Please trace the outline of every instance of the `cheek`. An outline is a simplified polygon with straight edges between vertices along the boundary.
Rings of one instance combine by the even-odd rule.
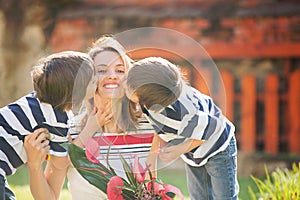
[[[101,75],[97,75],[96,78],[97,84],[98,84],[103,81],[106,76],[102,74]]]
[[[97,109],[98,108],[100,107],[97,105],[100,105],[99,101],[100,103],[100,95],[97,93],[95,93],[94,98],[94,105]]]
[[[119,79],[123,82],[125,77],[125,74],[123,73],[119,74],[118,75]]]
[[[90,84],[90,86],[89,84],[86,90],[86,94],[85,99],[88,99],[93,98],[96,88],[94,85]]]
[[[96,84],[98,88],[101,88],[103,84],[104,80],[104,78],[98,78],[97,83]]]

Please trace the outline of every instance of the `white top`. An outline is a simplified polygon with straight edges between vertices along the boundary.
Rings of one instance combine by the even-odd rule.
[[[68,183],[68,188],[72,198],[72,200],[85,200],[83,199],[90,200],[96,200],[107,199],[106,194],[94,186],[89,183],[88,181],[83,178],[75,168],[71,166],[71,168],[70,166],[67,173]]]
[[[98,158],[101,163],[107,166],[106,160],[107,152],[110,145],[110,153],[108,158],[110,166],[114,169],[118,176],[126,179],[126,175],[123,169],[123,166],[120,157],[121,155],[126,159],[129,164],[133,164],[134,158],[136,156],[138,156],[140,162],[144,167],[146,164],[146,159],[149,153],[151,147],[153,134],[154,132],[153,128],[149,125],[149,129],[145,129],[143,125],[143,129],[138,131],[134,133],[121,134],[109,133],[101,134],[97,134],[94,136],[102,139],[102,143],[100,149],[100,154]],[[84,179],[74,167],[70,167],[67,173],[68,183],[68,187],[72,197],[72,200],[80,200],[84,199],[89,200],[94,200],[107,199],[106,194],[94,186],[88,183],[88,181]]]

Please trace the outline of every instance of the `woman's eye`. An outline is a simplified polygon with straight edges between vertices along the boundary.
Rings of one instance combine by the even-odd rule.
[[[102,74],[106,72],[106,70],[104,69],[101,69],[97,70],[97,72],[98,74]]]
[[[117,73],[125,73],[125,70],[121,69],[116,70]]]

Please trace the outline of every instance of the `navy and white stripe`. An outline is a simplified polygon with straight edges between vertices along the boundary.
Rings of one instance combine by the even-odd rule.
[[[193,166],[201,166],[205,164],[210,157],[225,149],[228,145],[231,138],[234,134],[235,128],[233,124],[223,115],[221,111],[214,103],[211,97],[204,95],[194,88],[189,86],[185,82],[182,85],[182,91],[177,101],[173,104],[157,112],[149,110],[143,109],[143,111],[161,138],[168,142],[172,143],[176,140],[182,142],[188,138],[200,140],[204,140],[205,142],[197,148],[181,156],[185,162]]]
[[[153,128],[149,122],[143,119],[139,119],[139,128],[135,131],[129,131],[125,133],[117,134],[119,133],[96,133],[94,137],[101,137],[106,136],[111,137],[115,136],[117,138],[110,141],[107,140],[107,145],[101,145],[100,150],[100,154],[99,159],[102,163],[106,162],[106,156],[109,151],[109,161],[120,160],[120,155],[128,161],[131,162],[136,155],[139,159],[146,160],[152,145],[152,139],[155,132]],[[131,137],[136,138],[133,142]]]
[[[60,144],[67,141],[67,134],[68,130],[67,121],[72,114],[58,111],[53,109],[51,105],[45,103],[41,103],[34,95],[34,93],[31,93],[10,104],[7,106],[0,109],[0,173],[4,176],[13,174],[18,167],[27,162],[27,158],[23,144],[25,136],[31,133],[35,130],[43,127],[48,129],[53,136],[50,142],[50,146],[51,148],[49,153],[58,156],[66,156],[67,154],[66,150],[60,146]]]

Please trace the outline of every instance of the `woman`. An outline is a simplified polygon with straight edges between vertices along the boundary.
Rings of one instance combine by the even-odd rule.
[[[141,163],[146,163],[146,158],[150,149],[153,135],[153,131],[150,125],[147,128],[147,123],[145,123],[137,129],[135,125],[131,120],[129,109],[130,108],[137,106],[127,98],[122,87],[125,74],[131,65],[130,60],[122,46],[112,37],[108,36],[103,36],[95,42],[92,48],[90,49],[89,54],[93,61],[96,71],[96,76],[98,80],[97,87],[94,97],[94,106],[100,109],[108,102],[111,106],[111,111],[114,117],[99,130],[96,136],[101,137],[101,144],[100,155],[104,155],[100,158],[100,162],[105,165],[107,164],[106,158],[109,151],[108,161],[110,165],[120,177],[126,178],[120,158],[120,154],[129,162],[133,162],[134,155],[138,155]],[[97,199],[105,199],[107,195],[89,183],[71,166],[68,171],[69,188],[73,200],[79,200],[85,198],[90,200]],[[141,140],[136,140],[134,139],[142,136],[149,136],[143,139],[143,144],[140,144]],[[141,130],[142,130],[152,134],[140,135]],[[139,114],[136,112],[133,117],[136,118]]]

